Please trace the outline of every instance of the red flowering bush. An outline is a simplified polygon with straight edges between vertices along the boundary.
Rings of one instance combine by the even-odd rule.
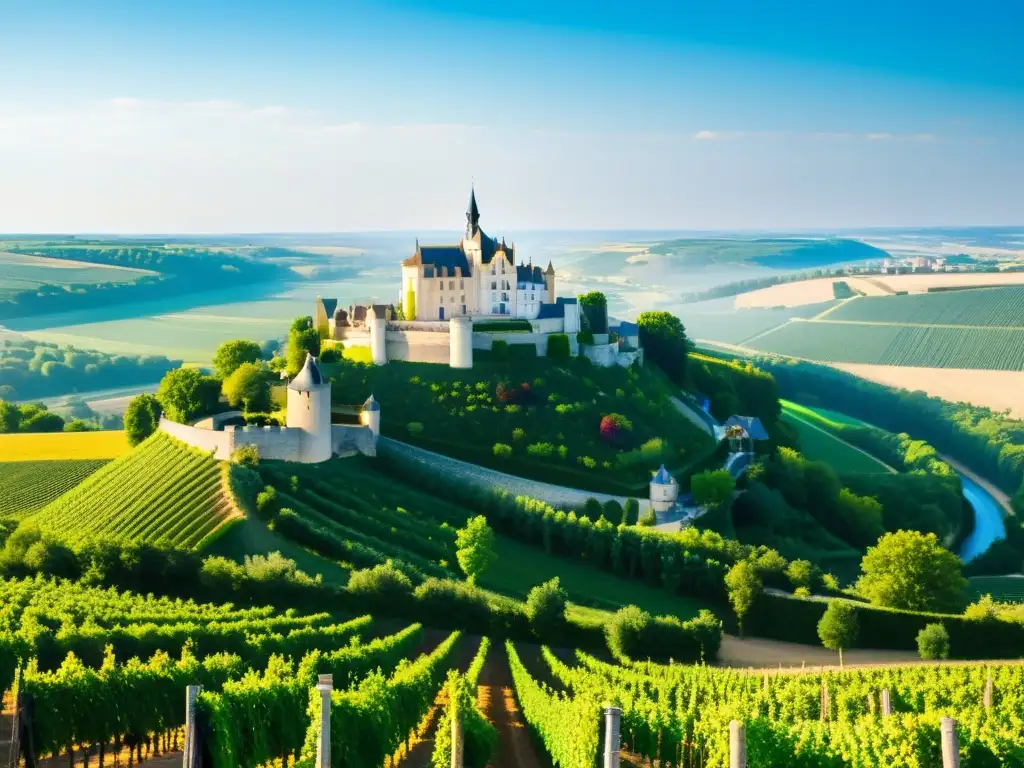
[[[602,438],[605,442],[614,444],[621,443],[628,433],[632,431],[632,424],[630,420],[621,414],[615,413],[605,415],[601,420],[600,425],[600,433]]]

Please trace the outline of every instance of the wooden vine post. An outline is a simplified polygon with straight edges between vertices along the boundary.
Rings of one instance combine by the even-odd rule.
[[[605,741],[604,768],[619,768],[620,762],[619,756],[620,752],[620,730],[622,709],[612,706],[605,709]]]
[[[316,687],[320,694],[321,698],[320,719],[317,742],[317,768],[330,768],[331,762],[330,722],[331,718],[331,694],[333,690],[333,674],[321,674],[318,678],[318,683]]]
[[[883,717],[887,717],[892,714],[892,710],[890,694],[888,687],[881,690],[881,705],[882,711],[881,713]]]
[[[985,710],[991,710],[993,705],[993,696],[994,692],[993,687],[993,680],[990,671],[987,677],[984,692],[983,703]]]
[[[202,750],[198,742],[197,711],[197,700],[202,687],[198,685],[191,685],[186,687],[186,706],[183,763],[184,768],[200,768]]]
[[[959,768],[960,762],[956,719],[948,717],[942,717],[940,725],[942,757],[942,762],[943,768]]]
[[[729,747],[730,751],[729,768],[746,768],[747,763],[746,759],[745,728],[738,720],[731,720],[729,726]]]

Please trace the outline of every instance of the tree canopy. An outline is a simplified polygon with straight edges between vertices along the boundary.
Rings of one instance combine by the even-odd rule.
[[[217,408],[220,392],[220,381],[214,377],[204,375],[194,368],[180,368],[168,372],[161,382],[156,396],[168,417],[175,422],[185,423],[197,417],[211,413]]]
[[[824,647],[839,652],[840,667],[843,662],[843,651],[853,646],[856,641],[858,630],[858,622],[856,610],[851,603],[841,600],[833,600],[829,604],[818,625],[818,633]]]
[[[268,410],[271,404],[270,385],[272,374],[263,365],[252,362],[245,362],[236,368],[222,383],[222,391],[231,406],[239,407],[248,412],[260,412]]]
[[[961,607],[962,593],[967,584],[962,574],[961,563],[957,555],[942,547],[934,533],[925,534],[915,531],[900,531],[882,536],[876,546],[869,548],[861,563],[862,574],[857,583],[857,591],[875,605],[918,611],[956,611]]]
[[[457,559],[470,584],[475,585],[477,580],[493,563],[497,556],[494,549],[495,543],[495,536],[488,524],[486,517],[479,515],[467,521],[466,527],[457,531],[456,543],[457,549]]]
[[[735,486],[735,482],[728,470],[718,469],[695,474],[691,479],[691,489],[696,503],[700,506],[715,509],[726,505],[731,499]]]
[[[651,311],[641,313],[638,318],[640,346],[643,347],[646,358],[657,365],[677,384],[682,384],[686,375],[688,350],[689,344],[682,321],[671,313],[663,311]]]
[[[741,637],[743,626],[743,620],[763,590],[762,580],[755,565],[749,561],[743,560],[733,565],[727,572],[725,578],[725,583],[728,593],[729,600],[739,622]]]
[[[226,378],[236,371],[244,363],[256,363],[261,357],[262,351],[260,345],[253,341],[236,339],[225,342],[219,346],[213,359],[213,364],[217,375],[221,378]]]
[[[124,414],[124,426],[129,445],[137,445],[147,438],[156,430],[163,409],[158,399],[153,394],[141,394],[131,400]]]

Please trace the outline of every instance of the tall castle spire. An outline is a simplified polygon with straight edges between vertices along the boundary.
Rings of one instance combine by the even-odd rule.
[[[475,184],[471,188],[471,194],[469,203],[466,214],[467,220],[467,235],[471,237],[475,235],[479,229],[479,221],[480,215],[479,210],[475,196]]]

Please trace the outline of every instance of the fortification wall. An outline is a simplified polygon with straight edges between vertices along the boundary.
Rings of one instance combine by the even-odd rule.
[[[227,427],[225,433],[234,435],[234,449],[251,445],[257,448],[261,458],[266,459],[290,461],[300,461],[302,456],[302,442],[305,435],[302,430],[293,428],[270,426],[263,427],[255,426],[245,426],[243,427]]]
[[[357,347],[370,347],[370,336],[369,332],[366,328],[340,327],[335,329],[334,336],[334,340],[342,341],[346,346]]]
[[[450,359],[450,334],[428,331],[390,331],[386,333],[387,349],[387,358],[391,360],[448,364]]]
[[[331,438],[332,452],[336,455],[344,457],[354,455],[358,453],[369,456],[376,456],[376,438],[370,426],[342,425],[331,425]]]
[[[559,317],[554,318],[534,319],[530,321],[534,331],[541,333],[559,333],[563,332],[565,323],[563,318]]]
[[[596,365],[603,367],[608,367],[617,364],[618,352],[618,344],[594,344],[581,347],[584,355]]]
[[[187,444],[208,452],[214,452],[215,458],[222,460],[230,459],[234,445],[233,436],[230,432],[222,431],[216,431],[194,427],[161,418],[159,426],[160,430]]]

